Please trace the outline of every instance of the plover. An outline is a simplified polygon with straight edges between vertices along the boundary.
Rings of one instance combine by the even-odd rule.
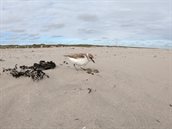
[[[68,57],[71,62],[71,64],[72,62],[77,71],[76,65],[80,67],[82,70],[83,68],[81,67],[87,65],[91,60],[94,64],[95,62],[93,58],[95,57],[91,54],[89,53],[80,53],[76,54],[65,55],[63,56]]]

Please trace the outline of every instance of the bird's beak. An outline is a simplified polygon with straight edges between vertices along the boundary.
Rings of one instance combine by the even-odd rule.
[[[95,62],[91,57],[92,62],[95,63]]]

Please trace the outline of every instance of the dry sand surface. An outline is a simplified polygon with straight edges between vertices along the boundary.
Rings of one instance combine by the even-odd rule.
[[[92,47],[88,48],[80,47],[58,47],[56,48],[41,48],[19,49],[0,49],[0,122],[0,129],[171,129],[172,127],[172,50],[149,49],[127,48],[103,47]],[[56,62],[57,67],[54,69],[44,71],[51,77],[38,81],[32,81],[32,79],[23,77],[17,79],[7,74],[2,72],[2,68],[13,68],[15,64],[22,65],[31,65],[36,62],[42,60]],[[80,70],[76,71],[71,63],[62,55],[73,53],[78,53],[80,52],[87,52],[92,53],[95,57],[95,65],[91,62],[85,67],[90,68],[94,68],[99,70],[99,72],[93,75]],[[64,64],[63,61],[69,62],[69,64]]]

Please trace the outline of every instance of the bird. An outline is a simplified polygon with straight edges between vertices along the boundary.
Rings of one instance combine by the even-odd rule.
[[[95,57],[90,53],[76,53],[74,54],[64,55],[64,56],[69,58],[67,59],[69,59],[71,63],[73,63],[74,66],[77,71],[78,69],[77,70],[76,65],[80,67],[82,69],[83,69],[82,65],[83,66],[87,65],[91,60],[94,64],[95,62],[93,58]]]

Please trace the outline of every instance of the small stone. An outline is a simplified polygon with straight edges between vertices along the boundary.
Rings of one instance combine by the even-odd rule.
[[[160,120],[156,120],[156,122],[160,123]]]
[[[0,61],[6,61],[4,59],[0,59]]]
[[[90,88],[88,88],[88,93],[89,95],[92,91],[92,89]]]

